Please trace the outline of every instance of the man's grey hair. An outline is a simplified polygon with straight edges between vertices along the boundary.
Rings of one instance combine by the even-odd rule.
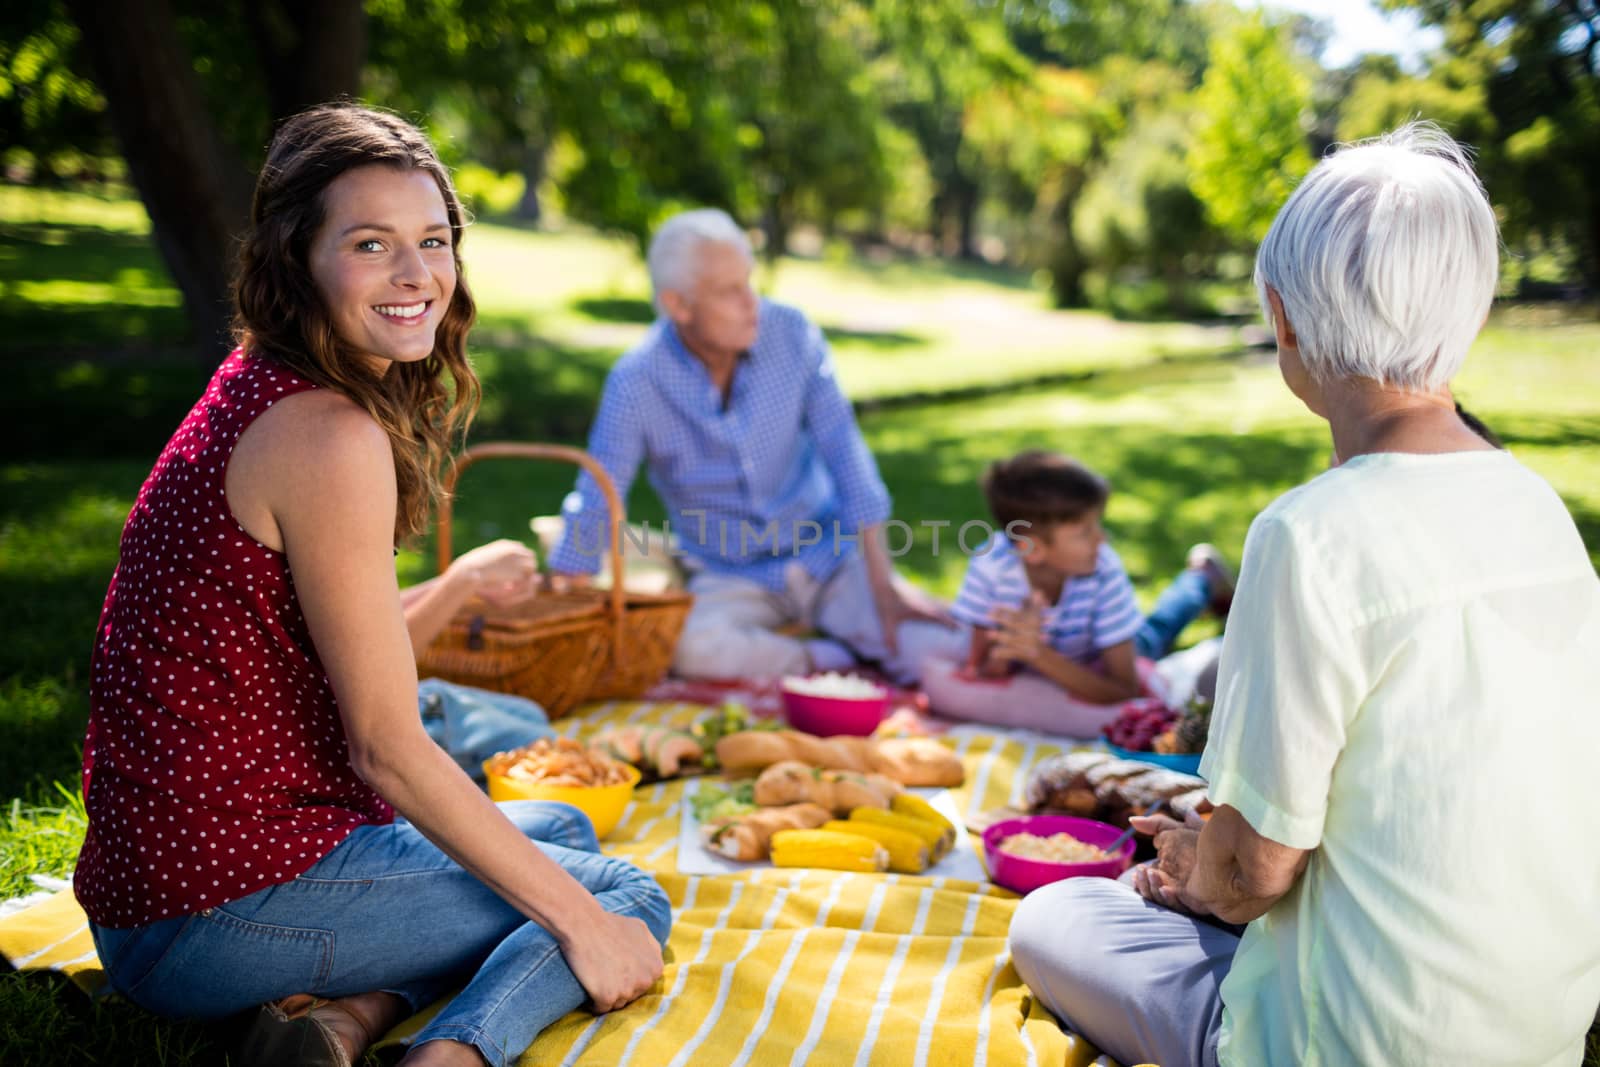
[[[1276,290],[1297,337],[1302,363],[1318,383],[1357,376],[1410,391],[1433,392],[1450,383],[1488,313],[1497,284],[1499,243],[1495,216],[1466,150],[1432,122],[1414,122],[1381,137],[1341,147],[1314,167],[1282,207],[1257,253],[1254,278],[1263,309],[1271,321],[1266,287]]]
[[[700,251],[707,244],[729,244],[753,259],[750,243],[745,233],[727,212],[718,209],[700,209],[682,212],[671,217],[658,228],[648,250],[647,261],[656,307],[661,311],[661,294],[669,289],[687,294],[692,287],[700,269]]]

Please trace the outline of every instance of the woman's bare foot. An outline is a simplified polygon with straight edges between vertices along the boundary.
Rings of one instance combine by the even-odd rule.
[[[433,1040],[419,1046],[413,1047],[401,1061],[399,1067],[485,1067],[486,1062],[475,1046],[448,1040]]]

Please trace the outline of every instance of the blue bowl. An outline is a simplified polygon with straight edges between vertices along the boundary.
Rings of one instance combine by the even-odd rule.
[[[1200,753],[1167,754],[1144,751],[1129,750],[1107,741],[1105,746],[1118,758],[1144,762],[1182,773],[1198,776],[1201,757]]]

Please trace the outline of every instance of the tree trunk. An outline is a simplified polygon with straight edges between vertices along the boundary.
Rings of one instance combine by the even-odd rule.
[[[548,147],[541,141],[529,140],[524,152],[522,170],[525,182],[525,188],[516,210],[517,217],[537,225],[542,221],[542,207],[539,190],[545,175]]]
[[[150,216],[158,248],[183,297],[199,359],[208,372],[220,361],[229,323],[232,242],[248,217],[250,178],[242,160],[225,145],[204,102],[189,57],[179,40],[175,18],[167,0],[126,0],[110,4],[89,0],[66,0],[80,33],[135,185]]]
[[[366,19],[361,0],[255,0],[244,5],[263,73],[273,120],[278,121],[315,105],[357,95],[366,52]]]
[[[765,246],[763,250],[763,258],[769,265],[776,264],[780,257],[786,252],[791,220],[786,196],[782,193],[777,193],[767,197],[762,219],[762,227],[765,237]]]
[[[1581,270],[1590,295],[1600,294],[1600,199],[1591,188],[1585,225],[1587,232],[1586,238],[1580,238],[1579,243],[1581,251]]]
[[[977,216],[980,204],[980,190],[977,182],[964,174],[954,195],[958,226],[958,240],[957,255],[964,260],[979,260],[977,246]]]
[[[943,257],[946,253],[946,195],[942,186],[936,184],[934,194],[930,201],[927,226],[932,245],[934,255]]]
[[[1047,257],[1053,299],[1056,306],[1066,308],[1086,306],[1088,301],[1083,282],[1087,267],[1087,262],[1076,240],[1073,224],[1078,198],[1085,184],[1082,177],[1067,180],[1057,201],[1050,209],[1048,230],[1052,235]]]

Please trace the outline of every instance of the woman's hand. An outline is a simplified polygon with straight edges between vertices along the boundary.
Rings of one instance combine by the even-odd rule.
[[[474,548],[452,561],[447,573],[453,572],[469,588],[471,593],[496,606],[508,606],[522,602],[536,596],[541,586],[537,558],[527,546],[517,540],[501,539]]]
[[[607,1012],[627,1005],[648,991],[661,975],[664,967],[661,947],[642,920],[601,910],[595,920],[583,923],[572,938],[557,935],[565,959],[580,983],[587,992],[597,1012]]]
[[[413,650],[425,648],[444,630],[462,607],[476,596],[496,607],[514,607],[538,595],[540,587],[537,560],[532,551],[519,541],[502,539],[474,548],[452,561],[441,575],[401,591],[401,604]]]

